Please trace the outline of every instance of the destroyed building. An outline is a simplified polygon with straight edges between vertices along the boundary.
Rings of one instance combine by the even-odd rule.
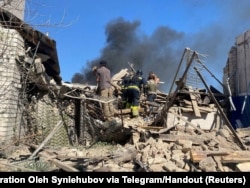
[[[249,30],[236,37],[235,45],[231,47],[228,56],[226,64],[223,71],[224,75],[223,76],[223,82],[225,86],[227,86],[224,92],[230,96],[232,101],[230,108],[229,119],[236,129],[237,128],[250,127],[250,116],[249,118],[250,110],[249,106],[250,102],[249,98],[250,88],[250,50],[249,46],[250,42],[250,30]]]
[[[60,75],[60,68],[57,55],[56,42],[44,34],[34,29],[6,10],[1,9],[1,54],[2,54],[0,71],[1,77],[1,100],[0,127],[1,143],[14,143],[27,137],[36,143],[40,143],[53,129],[57,124],[60,129],[50,140],[50,145],[62,146],[65,145],[72,145],[76,142],[81,142],[80,138],[85,137],[82,132],[81,127],[86,121],[82,118],[87,118],[84,114],[84,105],[81,101],[86,97],[90,96],[89,103],[95,104],[99,105],[98,100],[91,97],[91,93],[93,90],[92,86],[77,84],[70,84],[62,83],[62,79]],[[89,112],[94,118],[102,120],[100,109],[93,109]],[[90,123],[93,120],[86,120]]]
[[[1,141],[10,141],[10,139],[16,138],[22,134],[24,134],[24,123],[27,127],[26,132],[30,124],[39,124],[38,126],[43,127],[43,121],[47,120],[46,124],[52,121],[47,115],[51,115],[51,118],[56,118],[56,114],[60,112],[50,113],[53,112],[53,107],[49,108],[45,106],[38,109],[39,113],[37,114],[42,121],[37,122],[30,117],[29,118],[25,117],[25,114],[34,112],[34,109],[28,105],[37,100],[45,93],[50,91],[51,87],[55,87],[61,84],[60,70],[56,48],[56,42],[49,38],[41,32],[35,30],[7,11],[1,8],[1,65],[0,69],[1,77],[1,111],[0,120],[1,124],[0,127]]]

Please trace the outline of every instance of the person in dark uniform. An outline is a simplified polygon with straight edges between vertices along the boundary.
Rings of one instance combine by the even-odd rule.
[[[130,81],[127,91],[128,97],[128,104],[130,104],[131,111],[132,115],[132,117],[136,117],[139,116],[140,98],[141,92],[144,91],[146,83],[146,80],[142,77],[143,73],[142,70],[137,70],[136,74],[134,75]]]
[[[130,104],[128,102],[128,92],[127,92],[129,84],[130,84],[131,78],[132,78],[130,74],[126,74],[123,78],[122,76],[121,91],[120,89],[121,93],[122,106],[123,110],[125,108],[130,108]]]

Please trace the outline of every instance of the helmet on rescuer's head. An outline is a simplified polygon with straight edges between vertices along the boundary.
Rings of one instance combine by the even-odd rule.
[[[106,66],[107,64],[108,63],[104,60],[101,60],[99,64],[102,66]]]
[[[137,70],[136,75],[138,75],[142,76],[143,74],[142,70]]]

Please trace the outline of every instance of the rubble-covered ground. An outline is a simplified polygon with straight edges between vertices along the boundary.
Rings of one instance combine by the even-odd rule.
[[[128,118],[123,118],[123,128],[129,129],[132,133],[130,138],[125,144],[101,142],[97,142],[87,147],[80,146],[78,147],[51,147],[45,146],[41,148],[33,158],[29,159],[38,146],[24,144],[20,143],[14,146],[1,146],[0,155],[0,171],[16,172],[17,171],[26,172],[30,171],[47,172],[60,172],[64,171],[71,172],[94,172],[98,171],[105,172],[226,172],[249,171],[250,158],[249,145],[250,145],[249,128],[243,128],[236,131],[246,147],[244,150],[237,142],[226,126],[222,128],[209,131],[205,131],[188,126],[175,126],[167,128],[149,125],[151,119],[147,119],[140,117],[132,119]],[[120,125],[121,119],[117,118],[111,123]]]

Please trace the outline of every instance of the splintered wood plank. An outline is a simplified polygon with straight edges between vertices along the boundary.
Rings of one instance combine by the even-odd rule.
[[[223,156],[231,154],[227,151],[199,151],[191,150],[191,152],[190,153],[192,162],[196,163],[199,162],[205,158],[207,158],[209,156]]]
[[[209,156],[221,156],[221,163],[235,163],[250,162],[250,151],[222,151],[224,152],[218,151],[212,151],[214,152],[208,151],[197,151],[191,150],[190,156],[191,154],[191,160],[194,162],[199,162],[203,159]]]
[[[70,166],[66,164],[65,163],[60,161],[54,158],[57,156],[54,156],[49,152],[44,149],[43,152],[38,153],[38,156],[41,157],[45,158],[46,159],[58,167],[62,169],[67,172],[78,172],[80,171],[72,166]],[[26,144],[33,148],[39,148],[39,147],[33,144]]]
[[[181,139],[182,140],[188,140],[192,141],[194,145],[200,145],[204,143],[204,139],[200,136],[190,135],[180,135],[164,134],[159,134],[159,137],[164,141],[170,141],[174,142]]]
[[[244,137],[250,135],[250,127],[245,127],[247,128],[237,128],[236,131],[241,137]]]
[[[203,112],[209,112],[207,113],[211,112],[216,111],[208,107],[199,107],[199,110]]]
[[[198,107],[198,109],[200,112],[201,113],[207,113],[215,111],[215,110],[212,109],[208,107]],[[192,106],[188,107],[190,106],[186,106],[184,107],[180,107],[180,109],[184,112],[194,112],[193,107]]]
[[[215,161],[217,164],[217,166],[220,171],[220,172],[224,172],[225,171],[222,164],[219,156],[215,156],[213,157]]]
[[[250,151],[243,150],[245,151],[238,151],[230,152],[230,154],[222,157],[221,160],[222,163],[235,163],[250,162]]]
[[[206,158],[207,157],[207,153],[202,151],[197,151],[191,150],[190,154],[191,160],[193,163],[197,163],[201,161],[201,160]]]
[[[172,126],[170,127],[166,127],[168,128],[162,127],[156,131],[152,130],[150,130],[150,133],[153,134],[159,134],[157,135],[165,133],[174,128],[175,127],[177,126]]]
[[[190,92],[194,92],[193,91],[190,87],[189,89],[190,93],[189,93],[191,100],[194,112],[196,117],[201,117],[201,115],[200,110],[199,110],[197,101],[195,95]]]
[[[191,101],[183,99],[184,103],[187,105],[192,105]]]

